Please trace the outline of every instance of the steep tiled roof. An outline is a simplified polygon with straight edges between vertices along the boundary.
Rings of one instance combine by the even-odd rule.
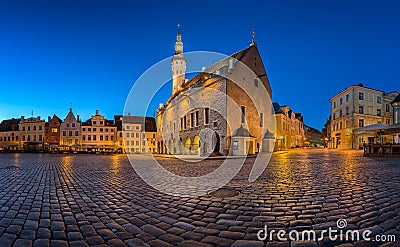
[[[11,118],[13,119],[3,120],[0,124],[0,131],[17,131],[19,126],[18,124],[20,123],[21,119],[17,119]]]

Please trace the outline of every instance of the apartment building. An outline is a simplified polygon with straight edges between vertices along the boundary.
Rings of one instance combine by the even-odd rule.
[[[397,92],[386,93],[380,90],[369,88],[361,84],[350,86],[330,99],[331,109],[330,138],[329,147],[331,148],[346,149],[359,149],[363,147],[363,143],[368,143],[373,142],[374,138],[373,134],[365,133],[355,134],[354,129],[379,123],[388,124],[393,124],[393,109],[391,102],[398,96]]]

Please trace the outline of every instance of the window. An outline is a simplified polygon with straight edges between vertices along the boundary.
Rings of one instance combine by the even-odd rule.
[[[100,135],[100,141],[103,141],[103,135]]]
[[[391,106],[388,104],[386,104],[386,112],[390,112],[391,111],[390,108]]]
[[[359,100],[364,100],[364,93],[363,92],[359,92]]]
[[[136,133],[136,138],[139,138],[140,137],[139,133]]]
[[[199,111],[196,111],[195,114],[195,125],[196,127],[199,126]]]
[[[359,119],[359,127],[364,127],[364,120],[363,119]]]
[[[339,100],[341,106],[343,103],[343,98],[341,98]]]
[[[263,117],[263,113],[260,113],[260,127],[263,127],[263,123],[264,121]]]
[[[86,131],[86,128],[82,128],[82,131]]]
[[[364,107],[363,106],[359,106],[359,112],[360,114],[364,114]]]
[[[91,132],[91,128],[88,128],[88,132]]]
[[[339,117],[342,117],[342,110],[340,110],[339,113]]]
[[[139,141],[136,141],[136,146],[139,146]]]
[[[79,136],[79,131],[75,131],[75,136]]]
[[[33,131],[36,131],[36,126],[33,126]]]
[[[23,126],[22,129],[22,131],[25,131],[25,126]]]
[[[349,94],[345,94],[347,95],[345,96],[346,102],[349,102]]]
[[[107,141],[109,140],[107,134],[105,137],[106,142]],[[122,134],[122,133],[121,132],[121,134]]]
[[[42,130],[42,126],[39,126],[39,130]]]
[[[71,137],[73,132],[71,131],[69,131],[69,136]]]
[[[210,113],[209,108],[205,108],[204,115],[204,124],[207,124],[205,125],[209,124],[209,111]]]
[[[100,125],[103,125],[103,121],[100,121]]]
[[[233,148],[234,150],[238,150],[238,141],[234,141],[233,146]]]
[[[216,121],[213,122],[213,127],[216,128],[218,127],[218,122]]]
[[[86,137],[85,135],[82,135],[82,140],[85,141]]]
[[[336,102],[333,102],[333,108],[336,108]]]
[[[63,131],[63,136],[66,136],[66,131]]]
[[[259,82],[257,78],[255,79],[254,80],[254,84],[257,88],[259,83]]]
[[[103,128],[100,128],[100,132],[103,132]]]
[[[378,104],[382,104],[382,97],[381,96],[377,96],[377,102]]]
[[[130,134],[128,133],[126,133],[126,137],[129,138]]]
[[[187,119],[185,115],[183,118],[183,126],[185,130],[187,127]]]
[[[95,125],[96,125],[96,121],[92,121],[92,124]]]
[[[191,113],[190,116],[190,127],[193,128],[194,126],[194,113]]]
[[[94,133],[96,130],[96,128],[93,128]]]
[[[242,111],[241,119],[241,123],[245,123],[246,115],[246,110],[245,106],[241,106],[241,113]]]
[[[66,127],[69,128],[70,126],[69,122],[68,124],[67,122]]]
[[[96,135],[93,135],[93,141],[96,141]]]
[[[350,114],[349,113],[349,107],[346,107],[346,115]]]
[[[88,135],[87,138],[88,141],[91,141],[91,135]]]
[[[75,123],[72,123],[72,127],[75,127]]]
[[[79,140],[77,139],[75,139],[75,144],[78,144],[79,142]]]
[[[58,129],[56,128],[52,128],[51,132],[53,133],[57,133],[58,131]]]
[[[135,127],[137,131],[138,130],[141,128],[138,126]]]
[[[377,109],[377,116],[382,116],[382,110],[381,109]]]

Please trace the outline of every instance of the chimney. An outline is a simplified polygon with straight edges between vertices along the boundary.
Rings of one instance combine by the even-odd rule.
[[[21,122],[24,122],[25,118],[24,116],[21,116]]]
[[[206,67],[203,66],[201,71],[204,72],[206,68]]]
[[[233,69],[233,61],[234,63],[233,59],[229,59],[229,64],[228,69],[231,70]]]
[[[42,118],[39,116],[37,116],[37,119],[40,120]]]
[[[131,114],[132,113],[128,112],[128,116],[131,116]]]
[[[77,115],[77,121],[80,122],[80,117],[81,116]]]
[[[49,115],[48,117],[48,121],[50,124],[51,120],[51,117]]]
[[[96,110],[96,115],[99,115],[99,110]]]

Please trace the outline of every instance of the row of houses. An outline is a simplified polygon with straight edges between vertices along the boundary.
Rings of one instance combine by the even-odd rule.
[[[53,117],[48,117],[47,122],[39,116],[27,118],[23,116],[2,121],[0,125],[0,150],[5,151],[34,151],[65,152],[100,152],[109,153],[113,152],[140,153],[153,153],[157,152],[156,141],[156,126],[155,119],[151,117],[127,116],[115,115],[113,120],[108,120],[96,110],[96,114],[86,121],[82,121],[78,114],[76,117],[71,108],[63,120],[54,114]]]

